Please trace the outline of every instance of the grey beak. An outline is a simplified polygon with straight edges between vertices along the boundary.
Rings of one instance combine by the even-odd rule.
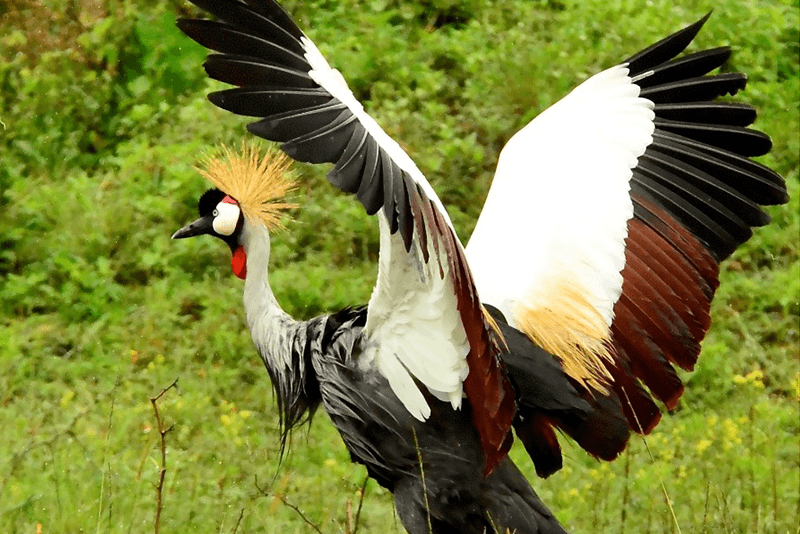
[[[178,230],[172,235],[172,239],[179,239],[197,236],[211,233],[213,230],[213,217],[209,216],[202,217]]]

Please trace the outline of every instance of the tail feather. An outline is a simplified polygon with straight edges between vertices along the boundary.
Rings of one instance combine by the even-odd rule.
[[[567,374],[559,361],[553,356],[532,343],[528,337],[508,325],[500,312],[491,306],[486,306],[504,336],[508,349],[502,356],[511,381],[515,389],[518,411],[514,424],[516,434],[533,461],[539,476],[546,477],[559,470],[562,465],[561,451],[555,430],[561,430],[593,456],[606,460],[615,459],[625,447],[630,436],[630,428],[623,403],[614,388],[605,393],[587,390]],[[653,418],[649,406],[645,404],[642,408],[642,416],[649,425]],[[639,395],[633,395],[637,402],[636,406],[640,406]]]
[[[520,416],[519,420],[515,425],[516,436],[523,444],[529,456],[533,462],[538,476],[546,478],[560,470],[563,464],[560,446],[555,431],[556,421],[534,412],[527,417]]]

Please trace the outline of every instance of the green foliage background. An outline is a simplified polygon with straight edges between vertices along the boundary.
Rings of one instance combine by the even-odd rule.
[[[295,434],[289,457],[279,464],[276,416],[268,379],[252,347],[243,322],[240,281],[230,275],[227,249],[210,239],[170,242],[170,233],[193,218],[197,196],[207,187],[192,165],[219,143],[238,144],[245,133],[242,120],[215,109],[203,96],[216,87],[199,68],[206,53],[175,30],[174,19],[197,11],[180,0],[0,0],[0,491],[0,531],[9,533],[152,532],[160,456],[156,423],[149,398],[179,377],[179,385],[158,402],[167,426],[167,469],[161,524],[162,532],[311,532],[351,532],[365,470],[353,464],[324,414],[306,431]],[[799,402],[800,273],[798,0],[730,1],[512,0],[285,1],[285,6],[345,77],[371,114],[407,149],[439,193],[464,241],[469,236],[489,185],[500,148],[517,129],[583,79],[700,17],[710,9],[716,10],[692,49],[730,43],[736,50],[728,68],[747,71],[751,82],[740,98],[760,109],[757,127],[773,136],[775,150],[761,160],[787,177],[792,202],[769,210],[774,224],[760,231],[727,262],[713,312],[715,321],[696,372],[685,375],[687,390],[680,408],[644,442],[634,438],[627,454],[612,464],[600,464],[565,442],[566,468],[546,481],[537,480],[522,450],[513,455],[563,523],[574,532],[677,532],[662,490],[663,482],[682,532],[797,532],[800,517]],[[355,202],[325,185],[325,168],[302,167],[294,222],[274,240],[272,283],[286,311],[303,318],[367,300],[374,280],[378,244],[376,227]],[[370,482],[358,532],[400,532],[390,496]]]

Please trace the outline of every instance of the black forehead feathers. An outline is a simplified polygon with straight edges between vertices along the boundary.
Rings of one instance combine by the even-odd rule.
[[[213,188],[206,191],[200,198],[198,204],[199,215],[202,217],[212,213],[222,199],[227,195],[219,189]]]

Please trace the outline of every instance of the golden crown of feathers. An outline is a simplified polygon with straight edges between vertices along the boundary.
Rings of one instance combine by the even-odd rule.
[[[282,229],[281,211],[297,206],[282,200],[286,194],[296,187],[290,167],[291,162],[288,156],[273,147],[268,147],[262,158],[256,145],[244,143],[238,152],[223,145],[220,151],[205,157],[196,169],[216,187],[237,201],[244,215],[253,221],[261,222],[270,229]]]

